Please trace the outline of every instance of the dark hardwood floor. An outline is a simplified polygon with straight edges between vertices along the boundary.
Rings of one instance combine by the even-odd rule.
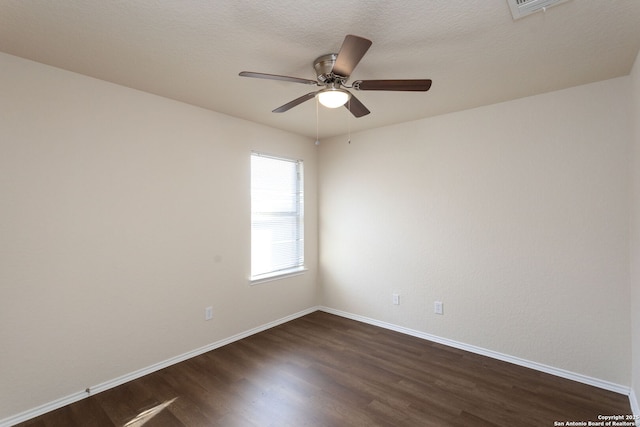
[[[32,427],[55,426],[238,426],[391,426],[553,426],[556,421],[598,421],[598,415],[631,414],[628,397],[546,374],[322,312],[316,312],[93,396],[21,424]]]

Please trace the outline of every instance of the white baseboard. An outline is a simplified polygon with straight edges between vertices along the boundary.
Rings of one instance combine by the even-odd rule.
[[[105,391],[159,370],[239,340],[295,319],[319,310],[319,307],[312,307],[307,309],[232,336],[155,364],[94,386],[89,388],[89,392],[83,391],[78,392],[4,419],[0,420],[0,427],[9,427],[36,417],[78,401],[95,394]]]
[[[77,392],[37,407],[4,419],[0,421],[0,427],[9,427],[36,417],[43,414],[60,408],[67,405],[78,401],[88,396],[88,393],[84,392]]]
[[[427,340],[441,344],[514,364],[593,386],[629,396],[631,392],[630,387],[619,385],[614,383],[542,364],[471,345],[415,330],[342,311],[326,307],[320,307],[319,310],[332,314],[369,324]]]

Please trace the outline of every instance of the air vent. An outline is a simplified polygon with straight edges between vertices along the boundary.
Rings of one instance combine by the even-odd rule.
[[[551,7],[565,2],[570,0],[507,0],[512,13],[513,19],[516,20],[539,11],[545,10]]]

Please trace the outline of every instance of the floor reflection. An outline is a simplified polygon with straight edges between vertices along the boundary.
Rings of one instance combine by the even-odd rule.
[[[177,397],[170,400],[164,402],[140,413],[134,418],[125,424],[123,427],[139,427],[144,425],[148,421],[158,414],[164,409],[173,403],[177,398]]]

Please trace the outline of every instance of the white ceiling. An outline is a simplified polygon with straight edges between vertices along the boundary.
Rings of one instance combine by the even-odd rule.
[[[429,92],[355,92],[372,113],[356,120],[344,107],[336,110],[319,109],[320,138],[451,112],[621,76],[628,75],[640,47],[640,0],[572,0],[514,22],[506,0],[405,0],[401,1],[345,0],[302,1],[214,0],[0,0],[0,51],[310,137],[316,138],[316,103],[311,100],[281,115],[271,110],[315,88],[294,83],[238,77],[239,72],[245,70],[315,79],[312,62],[319,55],[338,51],[346,33],[371,39],[373,44],[352,75],[351,80],[432,78],[434,84]]]

